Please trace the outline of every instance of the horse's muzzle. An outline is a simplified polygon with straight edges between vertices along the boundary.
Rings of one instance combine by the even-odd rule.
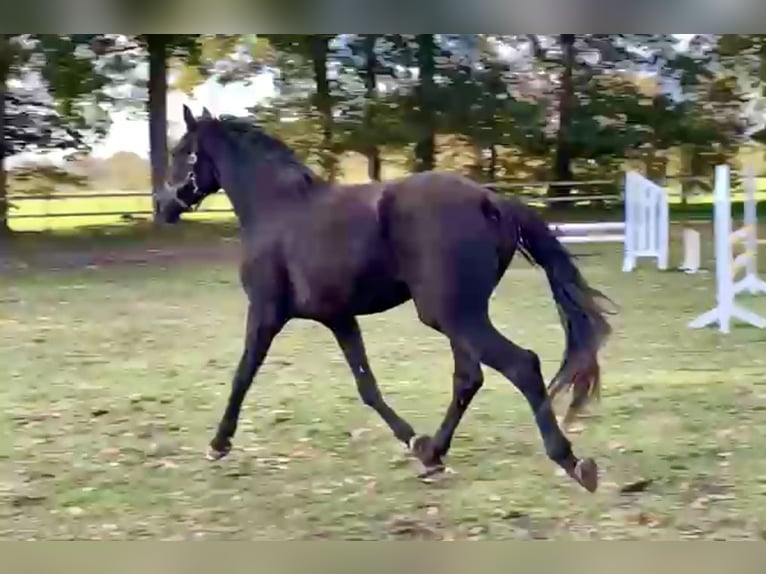
[[[181,204],[175,199],[171,193],[166,192],[161,195],[155,195],[155,210],[160,219],[165,223],[173,224],[178,222],[184,210]]]

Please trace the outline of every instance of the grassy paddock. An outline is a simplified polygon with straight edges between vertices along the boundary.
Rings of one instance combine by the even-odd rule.
[[[0,282],[0,413],[0,539],[132,538],[192,539],[575,538],[668,539],[695,538],[760,539],[766,526],[766,426],[765,333],[737,326],[729,336],[686,329],[686,322],[713,304],[712,273],[688,276],[675,272],[662,273],[645,264],[631,275],[621,273],[617,246],[576,246],[585,275],[623,306],[603,360],[604,396],[574,440],[577,452],[597,457],[603,470],[601,491],[590,496],[559,475],[545,457],[529,411],[521,396],[500,376],[487,370],[487,381],[459,429],[449,461],[457,473],[429,486],[415,479],[415,467],[375,414],[360,404],[351,377],[329,333],[314,324],[295,322],[278,338],[246,402],[231,458],[211,465],[201,456],[223,408],[231,374],[240,352],[244,305],[233,261],[79,268],[53,272],[38,266],[5,274]],[[445,339],[418,323],[410,304],[362,321],[372,365],[390,402],[421,432],[434,431],[450,398],[451,360]],[[503,333],[540,353],[546,377],[556,370],[564,340],[543,274],[517,260],[492,301],[492,315]],[[643,478],[652,482],[640,493],[621,493],[622,488]],[[766,299],[747,301],[750,307],[766,314]],[[137,241],[141,248],[168,242]]]
[[[127,223],[133,220],[124,219],[121,215],[99,215],[103,213],[117,213],[129,214],[141,212],[151,212],[152,208],[151,198],[148,194],[144,197],[116,197],[102,198],[85,196],[76,198],[55,199],[55,194],[51,199],[43,198],[27,199],[15,202],[16,208],[11,211],[10,225],[14,231],[53,231],[79,229],[85,227],[111,225],[118,223]],[[195,213],[184,216],[188,219],[200,221],[218,221],[232,219],[233,213],[212,212],[214,213]],[[208,198],[203,206],[207,209],[230,209],[231,205],[225,195],[222,193]],[[55,217],[56,215],[86,213],[91,215],[81,216]],[[150,219],[151,215],[135,215],[136,220]]]

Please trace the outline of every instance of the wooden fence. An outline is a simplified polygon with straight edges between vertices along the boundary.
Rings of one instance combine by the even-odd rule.
[[[143,200],[150,204],[151,195],[144,191],[78,192],[53,192],[46,194],[33,193],[25,194],[13,194],[7,197],[10,208],[8,217],[10,224],[34,219],[42,221],[58,219],[117,218],[126,220],[152,216],[151,209],[134,207]],[[491,187],[499,192],[512,194],[530,202],[548,204],[556,202],[587,203],[599,202],[603,204],[622,203],[622,194],[582,193],[584,191],[611,186],[623,187],[622,175],[619,179],[605,179],[563,182],[559,181],[508,181],[491,184]],[[580,191],[564,197],[549,197],[544,193],[528,191],[532,189],[546,189],[557,186],[568,186]],[[213,202],[226,205],[202,207],[196,213],[202,215],[231,213],[231,207],[228,201],[217,200]],[[686,176],[666,177],[665,184],[678,184],[685,181],[710,182],[710,178]],[[132,200],[133,206],[124,208],[115,208],[114,204],[120,200]],[[112,206],[96,209],[92,207],[93,202],[106,203],[111,199]],[[38,202],[38,209],[24,209],[25,202]],[[49,205],[63,202],[68,209],[50,209]],[[72,204],[86,205],[90,204],[90,208],[71,209]],[[673,193],[672,188],[669,195],[679,195],[680,192]]]

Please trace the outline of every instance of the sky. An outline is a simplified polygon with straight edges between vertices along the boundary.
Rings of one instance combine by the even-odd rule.
[[[273,79],[271,73],[264,73],[253,78],[249,84],[239,82],[222,85],[212,78],[194,88],[191,97],[180,91],[170,91],[168,95],[168,127],[171,138],[180,137],[183,133],[182,109],[184,104],[188,105],[197,116],[201,113],[204,105],[215,115],[227,114],[246,115],[248,108],[275,94]],[[148,158],[149,142],[148,119],[129,117],[127,112],[119,112],[112,115],[112,123],[107,136],[94,147],[92,153],[95,157],[106,158],[120,151],[132,152],[144,158]]]
[[[215,115],[227,114],[248,115],[248,108],[276,94],[272,73],[266,72],[253,77],[249,84],[239,82],[222,85],[213,79],[208,80],[195,88],[190,96],[178,90],[170,90],[168,94],[168,130],[171,138],[180,138],[184,131],[183,120],[183,105],[187,104],[197,116],[205,106]],[[148,160],[149,148],[149,134],[148,119],[137,117],[126,112],[112,112],[110,130],[92,149],[90,155],[99,158],[108,158],[118,152],[132,152]],[[7,166],[12,169],[22,165],[50,163],[60,166],[69,152],[65,150],[56,150],[47,153],[31,152],[21,153],[6,159]]]

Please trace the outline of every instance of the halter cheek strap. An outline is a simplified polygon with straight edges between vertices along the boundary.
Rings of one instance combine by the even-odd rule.
[[[195,211],[199,206],[198,202],[192,205],[190,205],[178,196],[178,191],[190,183],[192,187],[192,196],[196,199],[200,192],[195,174],[194,167],[197,162],[198,158],[196,151],[196,141],[193,150],[187,157],[187,162],[189,166],[189,170],[183,183],[173,187],[173,198],[183,209]]]

